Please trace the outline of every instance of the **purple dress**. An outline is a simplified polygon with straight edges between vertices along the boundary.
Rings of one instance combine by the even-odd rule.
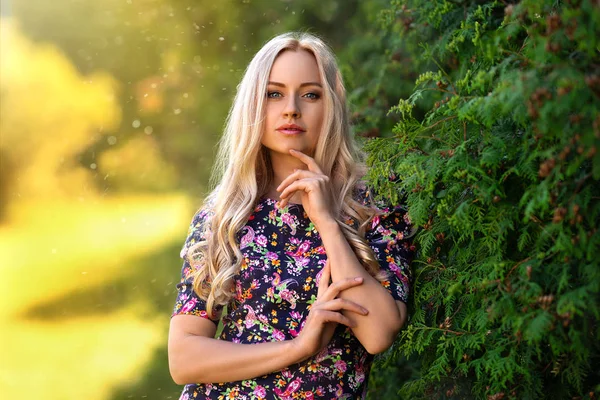
[[[218,339],[244,344],[290,340],[298,335],[308,314],[308,307],[315,301],[320,273],[326,261],[326,254],[319,234],[299,203],[281,209],[277,208],[275,200],[266,198],[259,201],[253,213],[238,235],[243,258],[240,273],[235,278],[235,295],[222,317],[224,329]],[[270,374],[242,381],[208,384],[187,384],[183,390],[180,400],[197,399],[360,399],[366,392],[367,379],[373,358],[347,327],[339,325],[331,341],[321,352],[306,360]],[[409,264],[414,250],[408,238],[411,228],[408,216],[402,207],[382,210],[383,214],[374,218],[366,237],[380,263],[381,267],[390,276],[382,284],[396,300],[407,301],[410,285],[410,273]],[[186,278],[192,267],[184,261],[173,315],[185,314],[208,318],[204,302],[194,292],[190,280]],[[201,209],[194,217],[181,253],[183,257],[191,245],[201,239],[202,226],[210,213]]]

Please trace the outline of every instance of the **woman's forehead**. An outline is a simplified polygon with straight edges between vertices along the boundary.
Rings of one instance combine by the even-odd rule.
[[[311,52],[300,49],[298,50],[286,50],[279,54],[275,60],[270,72],[269,81],[282,83],[286,85],[292,85],[310,82],[321,83],[320,75],[317,63],[314,56]]]

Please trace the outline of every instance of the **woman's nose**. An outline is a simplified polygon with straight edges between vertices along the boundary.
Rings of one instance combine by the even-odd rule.
[[[283,111],[283,116],[286,118],[294,118],[296,119],[301,117],[301,114],[300,109],[298,105],[296,96],[289,96],[288,99],[289,99],[286,104]]]

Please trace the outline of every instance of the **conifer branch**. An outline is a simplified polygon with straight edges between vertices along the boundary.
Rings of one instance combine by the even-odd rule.
[[[528,257],[520,261],[512,267],[510,271],[508,273],[505,278],[505,280],[507,280],[516,268],[522,264],[530,260],[531,260],[532,257]]]
[[[439,124],[445,122],[449,120],[455,119],[458,116],[454,115],[449,117],[448,117],[441,120],[437,121],[433,124],[423,128],[424,132],[426,130],[432,129],[438,125]]]
[[[447,79],[449,83],[449,84],[453,89],[452,94],[457,95],[456,88],[450,76],[435,58],[436,57],[432,57],[431,59],[436,65],[442,73]]]
[[[402,32],[402,53],[425,58],[412,67],[411,76],[419,76],[416,86],[412,78],[395,77],[398,87],[413,87],[398,103],[396,110],[404,111],[392,133],[406,139],[394,147],[375,148],[374,167],[382,171],[393,169],[398,181],[381,184],[389,194],[404,191],[409,214],[424,228],[416,236],[415,293],[410,320],[398,348],[403,354],[418,354],[418,379],[410,377],[401,389],[406,398],[457,398],[466,393],[474,398],[531,398],[547,400],[570,398],[577,393],[595,393],[600,376],[600,305],[596,288],[600,287],[600,259],[597,254],[600,207],[600,154],[596,154],[600,141],[600,80],[595,49],[600,26],[588,23],[600,17],[591,0],[560,2],[549,0],[513,2],[502,0],[460,4],[438,0],[397,0],[390,5],[390,15],[399,15],[394,32]],[[436,91],[451,100],[435,103]],[[431,72],[429,62],[437,65],[437,72]],[[435,79],[437,88],[428,84]]]
[[[592,176],[591,172],[584,176],[576,182],[576,187],[573,191],[573,193],[567,202],[567,203],[571,203],[575,197],[580,191],[583,185],[583,183]]]

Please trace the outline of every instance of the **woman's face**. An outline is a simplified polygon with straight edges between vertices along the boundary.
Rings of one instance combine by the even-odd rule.
[[[290,148],[313,156],[317,141],[320,134],[324,116],[323,90],[318,68],[315,58],[310,52],[303,50],[294,51],[286,50],[278,55],[271,70],[267,90],[265,128],[261,142],[272,154],[276,153],[288,155]]]

